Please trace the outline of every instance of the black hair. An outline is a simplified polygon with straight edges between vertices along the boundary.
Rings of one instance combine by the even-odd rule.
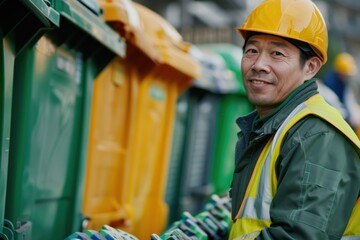
[[[310,45],[311,44],[294,39],[288,38],[284,38],[285,40],[289,42],[295,46],[300,49],[300,62],[304,67],[305,62],[312,57],[316,56],[322,59]]]

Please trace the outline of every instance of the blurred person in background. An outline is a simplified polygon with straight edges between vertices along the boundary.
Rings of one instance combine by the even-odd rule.
[[[325,76],[323,79],[323,83],[333,91],[335,92],[344,107],[345,111],[345,119],[354,129],[358,129],[360,125],[360,112],[359,105],[356,99],[354,92],[352,88],[351,79],[357,72],[357,68],[356,63],[353,57],[349,53],[343,52],[337,55],[334,60],[333,67]]]
[[[348,113],[346,108],[344,106],[335,92],[323,83],[321,79],[317,79],[318,90],[319,92],[329,104],[337,109],[343,117],[344,119],[346,118]]]
[[[245,116],[239,117],[236,121],[240,129],[235,154],[235,168],[230,192],[233,222],[230,233],[229,239],[295,239],[299,240],[360,239],[360,142],[353,130],[336,109],[327,103],[318,92],[315,76],[327,59],[328,35],[326,25],[320,12],[312,0],[266,0],[261,3],[251,12],[243,25],[237,29],[245,40],[241,65],[243,82],[250,102],[255,105],[256,110]]]

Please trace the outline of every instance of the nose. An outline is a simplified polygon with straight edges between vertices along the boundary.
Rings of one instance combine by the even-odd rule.
[[[260,53],[254,61],[254,63],[251,67],[251,70],[258,72],[264,72],[268,73],[270,71],[269,62],[270,61],[267,56],[263,53]]]

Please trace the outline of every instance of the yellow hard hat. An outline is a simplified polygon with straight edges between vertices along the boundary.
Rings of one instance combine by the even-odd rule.
[[[354,58],[348,53],[343,52],[343,53],[338,54],[335,58],[334,63],[334,67],[335,71],[343,75],[351,76],[357,73],[357,67]]]
[[[325,64],[327,60],[328,34],[326,24],[321,13],[314,3],[310,0],[264,0],[249,15],[242,27],[236,29],[240,32],[245,40],[248,32],[259,32],[297,40],[308,43],[321,59],[323,64]]]

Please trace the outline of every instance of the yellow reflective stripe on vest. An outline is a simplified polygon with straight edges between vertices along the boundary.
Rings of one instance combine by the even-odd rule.
[[[229,239],[234,239],[270,226],[271,222],[270,217],[270,205],[276,191],[277,181],[274,170],[276,161],[280,151],[280,147],[283,139],[288,130],[293,126],[301,119],[310,114],[316,115],[327,121],[341,131],[346,136],[360,149],[360,141],[349,125],[343,119],[339,112],[334,108],[327,104],[321,95],[317,94],[310,98],[305,102],[297,106],[284,121],[277,131],[274,137],[270,139],[262,151],[257,162],[251,177],[245,194],[244,199],[236,216],[237,220],[232,226]],[[358,210],[357,214],[353,214],[344,235],[359,235],[359,230],[351,226],[351,222],[358,222],[360,215]],[[360,201],[358,201],[354,209],[360,209]]]
[[[257,219],[270,220],[269,211],[264,211],[264,207],[266,208],[270,203],[272,199],[266,193],[266,189],[269,189],[269,186],[265,186],[267,183],[270,184],[270,180],[268,182],[265,176],[265,171],[261,171],[264,165],[269,165],[270,158],[268,158],[270,149],[271,141],[269,141],[262,151],[259,159],[256,163],[254,170],[250,179],[251,184],[249,184],[244,195],[248,198],[244,198],[236,218],[244,218],[244,217],[248,218]],[[259,186],[259,189],[255,187],[252,186]]]

